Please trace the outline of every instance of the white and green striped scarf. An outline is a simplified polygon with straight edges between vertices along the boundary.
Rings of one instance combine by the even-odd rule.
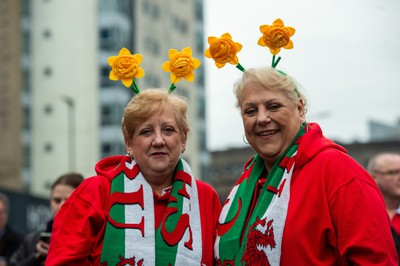
[[[177,165],[166,212],[160,226],[155,231],[155,225],[153,192],[151,187],[144,178],[137,164],[127,156],[124,156],[117,168],[111,185],[110,206],[109,214],[106,226],[100,265],[144,265],[200,265],[202,257],[202,239],[198,195],[196,183],[189,166],[184,160],[180,159]]]
[[[287,212],[290,195],[290,186],[292,174],[295,168],[295,160],[298,146],[304,133],[303,127],[301,127],[295,139],[274,165],[269,173],[257,199],[254,209],[251,209],[253,197],[260,177],[265,171],[265,167],[264,162],[260,156],[256,155],[247,166],[241,177],[231,191],[220,214],[217,230],[217,237],[214,248],[215,260],[216,265],[244,265],[249,266],[280,265],[281,247]]]

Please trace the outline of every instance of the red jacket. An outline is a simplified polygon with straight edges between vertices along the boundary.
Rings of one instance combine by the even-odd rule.
[[[56,216],[55,219],[49,252],[46,261],[46,265],[72,265],[77,266],[82,265],[100,265],[100,259],[102,248],[106,222],[109,208],[110,186],[113,175],[113,170],[123,156],[114,156],[103,159],[96,166],[96,171],[98,175],[87,179],[82,183],[66,201]],[[212,265],[213,257],[213,245],[215,238],[215,230],[217,221],[221,208],[220,202],[217,194],[213,188],[206,183],[197,180],[202,230],[203,252],[202,262],[206,265]],[[161,220],[167,206],[168,201],[165,195],[158,197],[156,194],[154,197],[156,225]]]
[[[283,235],[281,261],[281,266],[304,265],[398,265],[396,252],[390,229],[390,223],[383,198],[374,180],[357,162],[350,157],[342,147],[323,137],[320,127],[316,124],[310,123],[308,132],[304,135],[299,147],[296,162],[297,171],[293,172],[287,217]]]

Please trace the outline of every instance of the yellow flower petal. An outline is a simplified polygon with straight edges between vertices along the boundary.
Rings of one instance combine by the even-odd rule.
[[[211,37],[208,37],[208,44],[212,44],[213,43],[217,40],[218,40],[218,38],[213,36],[209,36]]]
[[[170,77],[171,83],[175,83],[174,84],[179,82],[181,78],[176,76],[174,73],[171,73]]]
[[[270,26],[268,25],[261,25],[260,28],[260,32],[262,33],[267,32],[270,28]]]
[[[123,79],[121,80],[124,86],[129,87],[132,85],[133,81],[133,79]]]
[[[204,53],[204,57],[205,56],[209,58],[212,58],[210,53],[209,48],[207,48]]]
[[[224,38],[232,40],[232,38],[230,34],[231,33],[225,33],[220,37],[223,38]]]
[[[188,73],[188,74],[184,76],[184,79],[189,82],[192,82],[193,81],[195,76],[193,72],[192,72]]]
[[[223,63],[215,62],[215,65],[219,68],[223,68],[221,67],[225,66],[225,63]]]
[[[175,49],[170,49],[168,55],[169,59],[172,59],[175,55],[179,53],[179,51]]]
[[[193,58],[193,60],[194,66],[193,64],[194,69],[196,69],[201,65],[201,61],[195,58]]]
[[[113,66],[114,63],[117,58],[117,56],[112,56],[107,59],[109,60],[107,60],[110,66]]]
[[[130,55],[131,54],[129,50],[126,48],[124,47],[120,50],[119,55]]]
[[[163,63],[162,68],[163,70],[167,72],[171,72],[170,65],[170,61],[167,61]]]
[[[241,46],[243,45],[237,42],[235,42],[235,47],[236,45],[237,52],[240,52],[243,46]]]
[[[236,55],[235,58],[234,58],[228,63],[234,64],[238,64],[239,62],[238,63],[238,58]]]
[[[181,52],[186,53],[190,55],[192,55],[192,51],[190,47],[187,47],[183,48]]]
[[[134,54],[132,57],[135,59],[137,64],[140,64],[142,61],[143,56],[140,54]]]
[[[290,43],[289,41],[288,45],[287,45],[282,48],[289,49],[293,49],[294,46],[292,41],[290,39]]]
[[[109,75],[109,79],[115,81],[119,79],[114,73],[112,70]]]
[[[286,27],[286,28],[289,32],[290,36],[293,36],[295,33],[295,29],[291,27]]]
[[[277,19],[273,22],[273,26],[285,27],[284,26],[284,22],[279,18]]]
[[[270,47],[270,51],[273,55],[277,55],[280,51],[280,48],[275,49],[271,49]]]
[[[267,45],[265,44],[263,36],[261,37],[260,37],[258,41],[258,45],[263,46],[263,47]]]
[[[143,69],[142,68],[138,68],[137,75],[136,73],[136,78],[141,78],[145,76],[145,73]]]

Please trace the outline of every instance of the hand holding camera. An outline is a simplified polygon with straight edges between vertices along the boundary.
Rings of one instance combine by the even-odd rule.
[[[51,233],[47,232],[41,232],[40,235],[39,241],[36,245],[36,249],[37,251],[36,256],[37,258],[41,257],[45,258],[46,257],[48,252],[51,235]]]

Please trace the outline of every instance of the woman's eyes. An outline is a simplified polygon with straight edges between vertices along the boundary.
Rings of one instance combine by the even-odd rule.
[[[257,110],[253,108],[249,109],[246,109],[244,112],[245,115],[251,116],[255,114],[256,114],[256,112]]]
[[[152,129],[144,129],[140,131],[140,135],[142,135],[146,136],[150,135],[155,131]],[[173,127],[166,127],[162,129],[163,133],[166,134],[170,134],[176,131],[175,130]]]
[[[167,134],[170,134],[176,131],[175,130],[175,129],[171,127],[167,127],[162,130]]]
[[[246,115],[251,116],[256,114],[257,112],[258,114],[258,109],[256,108],[247,108],[249,109],[245,109],[243,113]],[[271,111],[276,111],[282,106],[279,104],[269,104],[266,106],[266,110]]]
[[[152,133],[152,130],[149,129],[145,129],[140,131],[140,135],[146,135],[144,136],[149,135]]]
[[[276,104],[272,104],[268,106],[267,107],[268,110],[273,111],[279,109],[280,105]]]

